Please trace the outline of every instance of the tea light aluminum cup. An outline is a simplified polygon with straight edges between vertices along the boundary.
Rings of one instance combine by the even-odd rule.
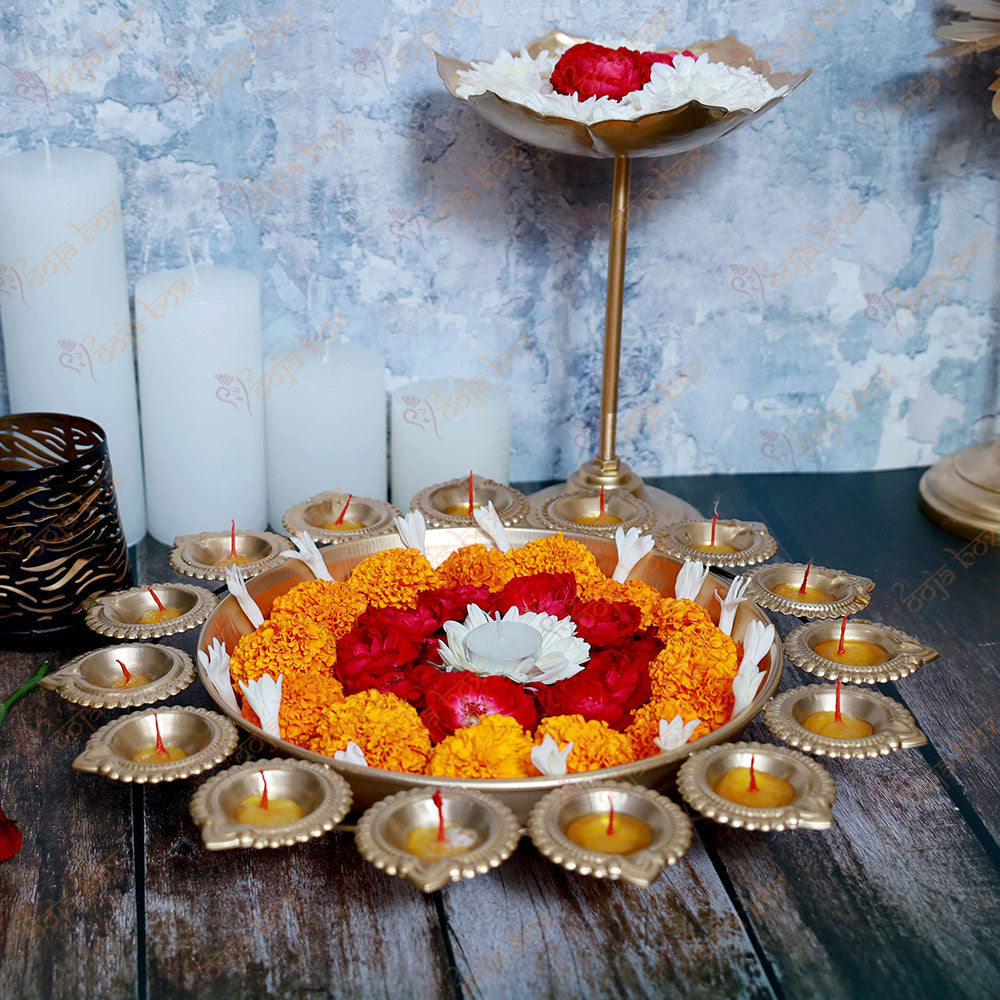
[[[721,567],[740,567],[754,565],[770,559],[777,550],[777,543],[763,523],[737,520],[720,520],[716,522],[715,543],[723,543],[738,550],[732,553],[705,551],[694,546],[710,544],[712,535],[712,522],[705,520],[675,522],[667,525],[665,531],[656,537],[657,548],[668,556],[679,561],[690,560]]]
[[[464,527],[476,523],[469,516],[445,514],[447,508],[468,503],[468,478],[464,477],[429,486],[417,493],[411,502],[411,510],[419,510],[423,515],[429,527]],[[490,479],[474,477],[474,498],[477,505],[485,506],[491,501],[501,521],[506,527],[518,524],[528,516],[530,507],[527,497],[512,487]]]
[[[194,707],[168,707],[154,711],[149,709],[120,717],[97,730],[72,765],[75,770],[100,774],[117,781],[142,783],[158,783],[188,778],[215,767],[233,753],[238,742],[238,735],[235,725],[216,713]],[[139,750],[156,744],[156,720],[165,745],[177,746],[187,754],[184,759],[162,762],[137,762],[132,759]]]
[[[778,595],[772,588],[784,584],[800,587],[806,568],[805,564],[776,563],[754,569],[748,574],[750,582],[744,597],[766,609],[785,614],[818,619],[837,618],[860,611],[869,603],[871,593],[875,586],[872,580],[843,571],[812,565],[807,585],[817,587],[834,595],[834,601],[822,603],[810,603]]]
[[[169,556],[169,564],[177,573],[200,579],[225,580],[226,567],[218,563],[230,556],[232,549],[232,531],[222,531],[177,536]],[[235,537],[237,555],[252,560],[239,566],[245,578],[250,578],[272,567],[278,562],[281,552],[293,548],[288,539],[272,532],[237,530]]]
[[[717,822],[739,828],[764,831],[791,829],[828,829],[832,824],[832,806],[836,796],[835,782],[825,769],[808,757],[793,750],[766,744],[749,742],[723,744],[692,754],[679,769],[677,780],[678,791],[692,809]],[[736,767],[749,767],[752,756],[756,770],[787,780],[797,793],[791,804],[778,807],[752,807],[733,802],[716,793],[715,787],[727,771]]]
[[[191,657],[181,650],[168,646],[148,644],[125,644],[100,648],[76,657],[58,671],[43,678],[39,684],[44,688],[55,691],[66,700],[75,704],[104,709],[120,709],[150,704],[167,699],[187,687],[194,680],[195,670]],[[131,688],[115,687],[124,677],[117,660],[121,660],[131,674],[147,678],[147,683]]]
[[[350,786],[340,775],[324,765],[298,760],[276,758],[250,762],[229,768],[212,777],[195,793],[190,805],[191,817],[199,825],[205,847],[211,851],[237,848],[275,848],[304,842],[321,836],[333,829],[348,813],[352,800]],[[260,796],[264,787],[260,771],[265,773],[269,798],[291,798],[304,813],[300,819],[287,823],[263,826],[249,825],[238,821],[237,815],[241,802],[250,795]]]
[[[179,608],[182,613],[177,617],[159,623],[139,624],[137,620],[147,612],[157,610],[157,604],[144,585],[94,598],[86,604],[86,626],[101,635],[131,640],[142,640],[172,635],[192,629],[202,624],[218,604],[218,598],[207,588],[181,583],[163,583],[150,585],[164,606]]]
[[[643,533],[652,528],[658,515],[651,505],[641,498],[620,489],[605,491],[605,512],[621,518],[621,523],[602,525],[575,522],[574,518],[582,516],[597,516],[600,511],[600,491],[586,491],[561,494],[546,501],[534,515],[542,526],[555,530],[606,537],[613,537],[618,528],[625,530],[636,526]]]
[[[324,527],[338,519],[349,496],[340,492],[327,491],[316,495],[288,509],[284,514],[282,520],[284,527],[291,533],[306,532],[319,544],[335,544],[348,541],[353,541],[393,530],[393,519],[402,513],[394,506],[379,499],[357,496],[352,497],[345,513],[345,519],[364,525],[356,529],[340,530]]]
[[[836,685],[806,685],[787,691],[771,701],[765,709],[765,721],[770,730],[782,741],[805,752],[827,757],[861,759],[888,754],[897,750],[922,746],[928,742],[926,737],[917,727],[911,714],[897,702],[870,689],[841,686],[841,713],[866,720],[873,728],[872,736],[844,739],[822,736],[804,727],[804,722],[815,712],[834,711],[836,702]]]
[[[514,851],[521,834],[520,825],[513,812],[494,797],[469,789],[441,788],[443,810],[446,823],[472,829],[480,838],[480,843],[465,853],[451,857],[427,860],[405,850],[406,837],[413,829],[438,827],[439,812],[433,801],[435,786],[395,794],[375,804],[362,815],[355,836],[358,850],[369,863],[389,874],[403,877],[425,892],[433,892],[452,882],[485,873],[501,864]]]
[[[855,665],[840,663],[815,653],[815,646],[826,640],[840,640],[840,623],[821,621],[808,623],[797,628],[788,634],[785,641],[786,656],[799,668],[818,677],[854,683],[871,684],[892,682],[912,674],[921,666],[938,658],[940,654],[907,634],[890,626],[862,619],[848,620],[845,630],[845,640],[858,639],[877,644],[886,649],[889,657],[885,662],[873,665]]]
[[[650,885],[665,867],[674,863],[686,852],[692,837],[692,824],[683,811],[667,798],[650,789],[619,781],[602,781],[579,786],[566,786],[549,793],[533,806],[527,825],[528,833],[536,848],[551,861],[571,871],[597,878],[620,879],[642,887]],[[565,832],[570,822],[581,816],[609,811],[609,799],[614,804],[615,816],[629,815],[647,824],[652,830],[652,841],[647,847],[625,855],[588,850],[570,839]]]

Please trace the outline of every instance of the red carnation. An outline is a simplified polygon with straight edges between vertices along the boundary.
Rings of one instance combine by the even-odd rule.
[[[581,100],[605,96],[618,100],[632,92],[640,89],[650,80],[651,64],[639,52],[623,47],[613,49],[592,43],[586,42],[572,46],[564,52],[551,74],[550,81],[553,87],[558,93],[570,95],[574,94]]]
[[[671,67],[675,66],[673,60],[676,55],[680,54],[692,58],[698,58],[695,54],[689,50],[684,50],[682,53],[674,52],[663,53],[650,51],[641,53],[641,57],[651,66],[658,63],[668,64]]]
[[[393,686],[404,680],[401,668],[413,662],[420,655],[421,647],[402,631],[391,627],[385,630],[360,624],[340,639],[337,644],[337,661],[334,668],[337,677],[343,685],[346,693],[351,694],[373,686],[384,691],[393,690]]]
[[[628,602],[609,602],[603,599],[594,601],[578,601],[572,612],[572,617],[577,626],[577,634],[592,646],[607,646],[616,645],[634,636],[639,629],[642,615],[636,606]]]
[[[490,591],[484,586],[460,585],[453,587],[424,591],[417,596],[417,609],[431,616],[437,624],[434,631],[440,628],[446,620],[464,621],[467,616],[467,608],[470,604],[479,606],[488,613],[493,609]]]
[[[515,578],[504,587],[497,600],[497,609],[504,613],[513,606],[522,612],[533,612],[549,614],[561,618],[567,616],[576,600],[577,586],[575,577],[572,573],[539,573]]]
[[[537,710],[534,702],[522,687],[511,680],[500,676],[483,676],[467,671],[442,673],[426,692],[426,708],[421,717],[431,734],[432,739],[436,744],[458,729],[477,724],[483,716],[499,714],[510,716],[528,731],[533,730],[537,722]]]

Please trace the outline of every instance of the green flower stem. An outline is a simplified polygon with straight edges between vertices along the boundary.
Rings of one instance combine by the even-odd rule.
[[[7,714],[12,705],[22,697],[34,689],[49,670],[49,661],[44,661],[35,675],[5,700],[0,703],[0,725],[2,725]]]

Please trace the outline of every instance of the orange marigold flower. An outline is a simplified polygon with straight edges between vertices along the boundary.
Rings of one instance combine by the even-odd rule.
[[[514,571],[506,554],[479,544],[462,547],[451,554],[438,568],[438,572],[448,586],[470,585],[475,586],[486,586],[492,593],[501,590],[514,575]]]
[[[325,628],[309,620],[296,616],[279,625],[267,622],[256,630],[241,637],[231,655],[230,669],[234,687],[238,690],[238,681],[256,680],[267,672],[273,676],[297,672],[313,672],[330,673],[336,660],[336,641]]]
[[[335,677],[317,672],[301,673],[295,672],[282,675],[282,694],[279,716],[282,738],[303,747],[309,747],[311,741],[315,739],[331,705],[344,700],[343,687]],[[259,718],[244,697],[242,705],[242,714],[248,721],[259,726]]]
[[[349,741],[353,741],[361,748],[369,766],[408,773],[423,773],[431,747],[430,735],[413,706],[395,695],[370,689],[356,693],[330,707],[317,735],[309,744],[309,748],[332,757],[337,750],[345,750]]]
[[[663,598],[659,611],[659,624],[658,635],[661,640],[666,641],[675,633],[695,625],[716,627],[711,617],[705,608],[693,601],[685,599]]]
[[[636,712],[633,722],[626,731],[625,735],[631,743],[632,752],[635,759],[645,758],[661,752],[660,748],[653,741],[659,734],[659,724],[661,719],[669,721],[680,714],[685,723],[697,718],[702,720],[701,724],[696,728],[689,741],[699,738],[711,731],[711,727],[696,707],[681,698],[663,697],[653,699]]]
[[[514,549],[507,554],[515,576],[525,576],[537,573],[574,573],[579,587],[583,587],[586,583],[606,578],[592,552],[579,541],[565,538],[561,532],[554,535],[534,539],[520,548]]]
[[[567,761],[568,772],[572,773],[610,767],[630,762],[634,757],[630,741],[624,734],[615,730],[602,720],[586,720],[582,714],[550,716],[543,718],[536,729],[535,744],[540,745],[546,735],[551,735],[562,750],[571,740],[574,744]]]
[[[485,715],[477,725],[460,729],[446,738],[433,750],[427,769],[428,775],[473,778],[517,778],[537,775],[530,761],[532,738],[513,718],[503,715]]]
[[[372,607],[379,608],[391,607],[406,608],[415,608],[418,592],[443,586],[441,578],[428,561],[417,549],[386,549],[375,553],[360,562],[353,570],[348,581],[353,588],[364,596]]]
[[[304,617],[324,626],[337,640],[352,629],[357,618],[367,607],[368,602],[360,592],[348,583],[315,579],[297,585],[284,594],[275,599],[271,610],[270,621],[275,624],[282,624],[295,617]]]

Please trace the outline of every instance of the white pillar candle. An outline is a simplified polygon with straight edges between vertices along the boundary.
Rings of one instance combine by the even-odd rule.
[[[226,528],[234,518],[238,527],[258,531],[266,526],[266,484],[261,362],[260,292],[256,277],[244,271],[227,267],[206,266],[151,273],[138,281],[135,292],[137,331],[139,378],[150,534],[169,545],[177,535]]]
[[[391,436],[391,500],[397,507],[406,510],[413,496],[426,486],[466,475],[470,471],[506,484],[509,474],[510,428],[510,400],[506,392],[480,378],[472,381],[456,378],[439,378],[410,383],[395,390],[392,395]]]
[[[17,153],[0,160],[0,308],[11,409],[15,411],[53,411],[81,415],[99,423],[106,433],[127,544],[135,544],[147,531],[118,174],[114,159],[106,153],[84,149],[54,149]]]
[[[360,345],[327,340],[316,342],[304,341],[298,346],[271,352],[265,360],[266,427],[267,439],[269,517],[272,528],[282,531],[282,516],[287,509],[317,493],[330,490],[385,500],[387,496],[387,439],[385,359],[375,351]]]

